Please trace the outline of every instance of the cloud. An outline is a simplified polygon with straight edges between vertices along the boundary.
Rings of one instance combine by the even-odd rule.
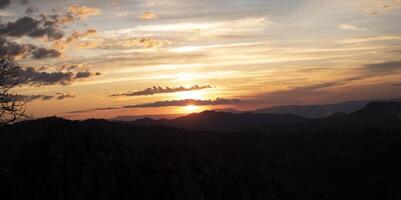
[[[57,93],[57,95],[56,99],[58,100],[62,100],[70,98],[75,98],[76,96],[72,94],[68,93]]]
[[[70,84],[75,81],[92,77],[97,75],[97,73],[90,73],[90,75],[86,74],[90,72],[77,72],[76,74],[70,71],[64,72],[63,71],[49,72],[38,70],[32,67],[29,67],[24,69],[20,69],[20,70],[16,79],[21,84],[38,85],[36,86],[49,85],[66,85]],[[82,73],[86,75],[82,76]]]
[[[33,45],[23,44],[19,44],[15,42],[8,40],[5,38],[0,36],[0,56],[8,56],[12,58],[19,56],[25,57],[30,54],[31,50],[35,48]]]
[[[330,93],[329,89],[345,85],[351,81],[361,79],[361,77],[353,77],[351,78],[347,78],[342,80],[322,82],[323,83],[317,83],[305,86],[300,86],[290,87],[286,89],[269,92],[260,94],[251,100],[255,103],[272,104],[292,104],[305,103],[309,99],[319,98],[320,96],[325,95]]]
[[[54,49],[39,48],[32,51],[32,54],[33,58],[38,59],[52,58],[61,56],[61,53]]]
[[[67,38],[67,42],[69,43],[77,40],[81,37],[82,37],[95,34],[98,32],[94,29],[90,29],[84,32],[75,31]]]
[[[16,101],[24,102],[28,102],[32,101],[39,100],[45,101],[50,100],[54,98],[54,96],[48,95],[18,95],[14,96],[14,98]]]
[[[18,18],[16,21],[12,22],[8,22],[6,25],[0,24],[0,35],[18,37],[27,36],[38,28],[41,23],[41,21],[33,19],[33,18],[25,16],[25,17]]]
[[[262,32],[269,25],[273,23],[265,17],[246,17],[237,19],[229,20],[210,21],[208,22],[205,21],[201,22],[182,22],[162,24],[139,25],[139,26],[131,28],[108,31],[105,32],[116,37],[120,37],[129,34],[133,34],[150,35],[169,38],[173,34],[180,34],[179,37],[207,37],[209,41],[211,37],[235,38],[248,36]]]
[[[13,16],[13,14],[8,11],[2,10],[0,8],[0,17],[6,17]]]
[[[29,44],[19,44],[13,41],[11,41],[5,38],[0,36],[0,56],[8,56],[12,58],[19,57],[25,58],[31,56],[35,59],[41,59],[58,57],[62,54],[56,50],[52,49],[48,49],[41,47],[39,48],[33,45]]]
[[[369,36],[359,37],[347,39],[340,40],[339,43],[346,44],[363,43],[375,42],[388,41],[394,41],[401,40],[401,36],[399,35],[378,35],[374,36]]]
[[[364,28],[359,27],[349,24],[340,24],[339,23],[338,28],[342,30],[353,31],[366,31],[366,29]]]
[[[98,32],[94,29],[90,29],[88,30],[83,32],[75,31],[72,32],[71,35],[64,40],[59,40],[54,43],[53,46],[55,48],[62,50],[67,48],[70,47],[71,44],[75,44],[80,38],[90,36],[88,35],[93,35],[97,33]]]
[[[78,4],[74,4],[68,8],[68,12],[73,15],[79,18],[80,19],[86,19],[90,16],[96,16],[101,14],[100,9],[83,6],[79,6]]]
[[[64,34],[59,25],[61,25],[79,20],[87,19],[90,16],[99,15],[101,10],[84,6],[78,6],[76,3],[68,8],[68,12],[62,15],[54,14],[50,15],[44,14],[40,14],[38,20],[32,17],[26,16],[19,18],[12,22],[5,24],[0,23],[0,36],[19,37],[27,36],[33,38],[38,38],[45,37],[50,41],[54,40],[58,40],[62,38]],[[36,8],[31,7],[26,10],[27,13],[32,13],[36,11]],[[87,34],[92,33],[92,31],[84,33]]]
[[[383,72],[392,72],[401,70],[401,61],[392,61],[388,62],[384,62],[380,63],[368,64],[364,66],[364,69],[371,71],[369,72],[374,72],[378,73]]]
[[[135,47],[146,48],[146,49],[151,48],[159,48],[173,43],[172,41],[164,39],[144,38],[121,38],[117,39],[109,38],[103,38],[101,39],[95,40],[82,42],[78,43],[77,47],[82,48],[90,48],[111,49],[123,49]]]
[[[218,98],[214,100],[196,100],[192,99],[180,100],[165,101],[161,101],[150,103],[135,105],[124,106],[123,108],[144,108],[161,107],[182,106],[195,105],[193,106],[222,105],[234,105],[242,103],[243,101],[239,99],[232,99]]]
[[[61,15],[57,14],[48,15],[46,14],[41,14],[40,17],[42,21],[43,21],[45,25],[64,25],[70,23],[71,23],[77,20],[77,18],[70,13],[66,13]]]
[[[40,28],[39,28],[33,31],[29,34],[30,37],[35,38],[41,38],[45,37],[47,39],[51,41],[55,40],[59,40],[60,39],[64,36],[64,32],[61,30],[52,26],[46,26],[48,27]]]
[[[239,99],[233,99],[217,98],[214,100],[198,100],[192,99],[180,100],[164,101],[160,101],[151,103],[135,105],[131,105],[118,107],[113,107],[97,108],[85,110],[76,111],[68,112],[72,114],[80,113],[84,113],[94,111],[100,111],[115,110],[120,109],[141,108],[145,108],[166,107],[180,106],[181,107],[190,105],[199,106],[203,106],[224,105],[235,105],[240,104],[245,102]]]
[[[0,9],[3,9],[7,7],[11,2],[11,0],[0,0]]]
[[[30,44],[20,44],[10,39],[15,38],[29,37],[34,38],[43,38],[48,41],[55,41],[53,46],[61,50],[68,44],[77,41],[79,38],[96,33],[96,30],[92,29],[82,32],[74,31],[65,41],[61,41],[65,34],[59,25],[81,19],[85,19],[89,16],[94,15],[98,12],[97,9],[86,7],[81,7],[74,5],[69,8],[69,12],[64,15],[49,15],[41,14],[38,19],[28,16],[21,17],[13,21],[8,22],[4,24],[0,22],[0,55],[13,57],[20,56],[24,58],[28,57],[28,55],[32,55],[32,58],[37,59],[53,58],[61,56],[61,52],[55,49],[47,49],[43,47],[38,48]],[[27,9],[27,13],[32,13],[36,9],[32,7]]]
[[[396,10],[400,8],[401,6],[401,1],[399,0],[378,0],[376,1],[364,2],[363,5],[366,9],[364,10],[370,15],[377,15],[381,13],[388,13],[394,10]]]
[[[196,85],[195,85],[188,88],[184,87],[183,86],[170,88],[171,87],[165,87],[155,86],[138,91],[132,92],[128,92],[119,94],[115,94],[109,95],[113,97],[120,96],[149,96],[157,94],[168,93],[172,93],[188,91],[200,90],[204,89],[213,88],[209,85],[202,86]]]
[[[138,15],[138,19],[143,20],[148,20],[157,19],[158,17],[155,13],[148,11],[145,12],[139,16]]]
[[[72,4],[68,9],[66,13],[62,14],[51,14],[53,15],[41,14],[40,16],[45,25],[63,25],[74,22],[80,20],[84,20],[88,19],[89,16],[96,16],[101,14],[100,9],[83,6],[80,6],[76,4]]]
[[[40,11],[39,10],[39,9],[33,6],[28,7],[25,11],[25,14],[29,15],[33,14]]]
[[[20,18],[13,22],[9,22],[6,24],[0,24],[0,36],[19,37],[27,36],[33,38],[40,38],[44,37],[49,40],[56,40],[61,39],[64,35],[63,31],[53,24],[46,24],[44,21],[35,19],[31,17],[26,16]]]
[[[98,72],[94,73],[89,71],[80,71],[82,72],[77,72],[75,76],[75,79],[81,79],[88,78],[94,76],[98,76],[102,74]]]
[[[62,100],[70,98],[75,98],[75,95],[67,93],[57,93],[54,95],[15,95],[14,97],[16,101],[25,102],[29,102],[37,100],[47,101],[55,99],[56,100]]]

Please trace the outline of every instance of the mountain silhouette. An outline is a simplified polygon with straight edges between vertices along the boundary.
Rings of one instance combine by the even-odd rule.
[[[101,199],[202,200],[251,200],[258,199],[281,200],[294,200],[381,199],[386,200],[401,199],[401,125],[401,102],[372,102],[362,109],[348,114],[336,113],[323,119],[308,119],[292,115],[245,113],[231,113],[208,111],[171,120],[155,120],[146,118],[132,122],[122,122],[92,119],[81,121],[73,121],[54,117],[20,122],[12,125],[0,127],[0,199],[15,200],[26,199],[45,200]]]
[[[379,100],[371,101],[373,100],[354,101],[350,101],[332,104],[318,105],[291,105],[277,106],[269,108],[255,110],[252,112],[259,113],[266,113],[287,114],[292,114],[312,119],[328,117],[329,116],[336,113],[350,113],[354,112],[363,108],[370,103],[375,101],[384,102],[391,102],[400,101],[400,99],[389,99],[385,100]]]
[[[137,125],[159,125],[170,126],[178,128],[201,130],[239,131],[248,129],[257,130],[264,130],[274,128],[286,129],[313,128],[349,128],[349,129],[362,127],[377,126],[392,128],[398,128],[396,121],[400,119],[399,115],[401,112],[401,102],[373,102],[368,104],[363,108],[351,113],[335,113],[327,117],[319,119],[309,119],[290,114],[266,114],[246,112],[244,113],[234,113],[211,111],[205,111],[200,113],[196,113],[170,120],[163,119],[159,120],[148,118],[139,119],[130,123]]]
[[[249,113],[251,112],[243,113],[235,113],[212,111],[205,111],[200,113],[196,113],[181,117],[171,120],[154,120],[150,118],[145,118],[134,121],[132,124],[141,125],[160,125],[171,126],[179,128],[189,129],[210,130],[240,130],[253,127],[266,126],[278,126],[291,125],[307,121],[305,118],[294,115],[288,114],[269,114]]]

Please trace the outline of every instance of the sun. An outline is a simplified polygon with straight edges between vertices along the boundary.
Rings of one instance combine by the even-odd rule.
[[[192,105],[188,105],[184,107],[185,111],[189,113],[191,113],[196,111],[200,108],[198,106]]]

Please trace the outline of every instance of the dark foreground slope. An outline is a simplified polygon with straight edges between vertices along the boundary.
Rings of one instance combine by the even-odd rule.
[[[261,200],[278,199],[310,200],[335,199],[401,199],[401,133],[399,115],[401,108],[398,103],[374,103],[359,111],[348,115],[338,114],[325,119],[299,122],[287,127],[283,125],[270,130],[265,127],[255,130],[251,129],[233,132],[195,131],[158,126],[142,126],[97,120],[90,120],[81,122],[52,118],[24,122],[1,129],[0,136],[0,199],[39,199],[43,200],[74,199],[175,199],[183,200],[202,199],[230,200],[243,199]]]

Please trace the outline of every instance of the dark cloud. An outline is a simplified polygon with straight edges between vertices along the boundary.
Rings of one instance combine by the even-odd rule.
[[[66,64],[61,67],[61,71],[70,71],[78,68],[80,66],[76,65],[72,64],[73,65],[67,64]]]
[[[84,71],[82,72],[78,72],[75,76],[75,78],[79,79],[83,78],[87,78],[92,76],[93,74],[93,73],[88,71]]]
[[[172,87],[174,88],[169,87],[165,87],[155,86],[138,91],[132,92],[128,92],[119,94],[115,94],[109,95],[114,97],[119,96],[149,96],[157,94],[166,93],[171,93],[187,91],[201,90],[204,89],[213,88],[209,85],[203,86],[195,85],[188,88],[182,86],[178,87]]]
[[[19,44],[15,42],[7,40],[7,39],[0,36],[0,56],[8,56],[12,58],[18,56],[22,56],[24,57],[28,55],[34,47],[33,45],[21,44]]]
[[[14,97],[17,101],[24,102],[29,102],[37,100],[47,101],[55,99],[56,100],[63,100],[69,98],[75,98],[75,95],[67,93],[58,93],[55,95],[17,95]]]
[[[27,36],[38,28],[41,23],[41,21],[36,20],[30,17],[25,16],[18,19],[14,22],[8,22],[8,23],[4,25],[0,25],[0,35],[18,37]]]
[[[165,101],[161,101],[150,103],[135,105],[125,106],[122,108],[142,108],[161,107],[182,106],[193,105],[197,106],[218,105],[233,105],[242,103],[243,101],[239,99],[232,99],[218,98],[214,100],[196,100],[192,99],[180,100]]]
[[[396,71],[401,70],[401,61],[389,61],[391,62],[376,63],[372,64],[368,64],[364,66],[365,68],[366,69],[372,72],[379,72],[377,73],[384,72],[392,72]]]
[[[9,22],[6,24],[0,24],[0,36],[19,37],[27,36],[29,37],[36,38],[45,37],[49,40],[56,40],[60,39],[64,36],[64,32],[55,24],[47,24],[43,19],[39,20],[26,16],[25,16],[18,19],[13,22]]]
[[[84,113],[95,111],[105,111],[112,110],[123,109],[120,107],[106,107],[104,108],[98,108],[85,110],[73,111],[67,113],[71,114],[75,114]]]
[[[7,7],[11,2],[11,0],[0,0],[0,9],[3,9]]]
[[[58,100],[62,100],[70,98],[75,98],[75,95],[67,93],[57,93],[57,95],[56,99]]]
[[[33,49],[32,54],[33,58],[38,59],[52,58],[61,56],[61,53],[58,51],[54,49],[39,48],[34,50]]]
[[[49,58],[58,57],[62,54],[61,53],[54,49],[47,49],[42,47],[38,48],[33,45],[29,44],[19,44],[13,41],[12,41],[0,36],[0,56],[7,56],[13,58],[17,56],[22,56],[23,58],[31,56],[35,59],[42,59]]]
[[[35,38],[40,38],[45,37],[50,40],[53,41],[53,40],[57,40],[61,39],[64,35],[64,32],[53,26],[46,26],[48,27],[39,28],[33,31],[29,34],[30,37]]]
[[[197,106],[226,105],[234,105],[243,103],[245,102],[239,99],[232,99],[218,98],[214,100],[198,100],[190,99],[182,100],[162,101],[151,103],[137,105],[133,105],[118,107],[112,107],[98,108],[85,110],[68,112],[72,114],[91,112],[94,111],[100,111],[115,110],[120,109],[141,108],[148,108],[161,107],[184,106],[193,105]]]
[[[34,68],[33,67],[29,67],[25,69],[21,69],[19,78],[19,82],[22,84],[41,85],[53,85],[57,84],[66,85],[73,81],[74,74],[71,72],[50,72],[38,71]]]
[[[32,14],[39,12],[39,9],[33,6],[28,7],[25,11],[25,14],[31,15]]]
[[[42,95],[17,95],[14,97],[16,101],[27,102],[38,100],[44,100],[42,101],[50,100],[55,97],[52,96]]]
[[[32,67],[28,67],[28,68],[20,70],[19,75],[17,79],[20,84],[39,85],[67,85],[79,79],[83,79],[84,77],[77,78],[77,74],[81,73],[83,72],[78,72],[75,74],[72,72],[65,72],[61,71],[55,72],[49,72],[37,70],[36,69]],[[91,73],[93,77],[93,75],[95,73]],[[89,78],[90,76],[86,77],[84,78]]]

